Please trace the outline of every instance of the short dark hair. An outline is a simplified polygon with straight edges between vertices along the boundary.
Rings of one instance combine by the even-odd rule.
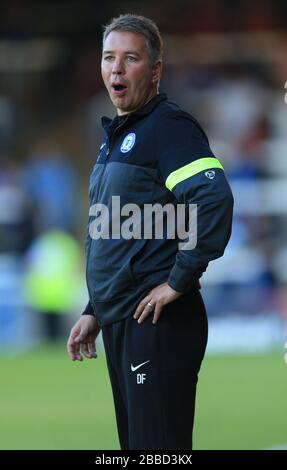
[[[163,41],[159,29],[153,20],[146,17],[132,14],[123,14],[119,16],[112,19],[108,25],[104,26],[103,35],[103,44],[109,34],[113,31],[117,31],[132,32],[140,34],[144,36],[146,40],[146,44],[149,56],[152,64],[154,64],[157,60],[162,58],[163,46]]]

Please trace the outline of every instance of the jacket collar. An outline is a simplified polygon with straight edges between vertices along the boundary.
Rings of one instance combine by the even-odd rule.
[[[126,120],[124,120],[124,125],[129,124],[136,121],[140,118],[151,113],[156,106],[162,101],[167,99],[167,95],[164,93],[159,93],[143,106],[134,112],[129,114],[126,116]],[[115,120],[117,118],[111,119],[105,116],[104,115],[101,119],[102,125],[105,130],[108,131]]]

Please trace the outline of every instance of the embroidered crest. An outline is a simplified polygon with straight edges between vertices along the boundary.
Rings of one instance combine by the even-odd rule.
[[[120,150],[122,153],[126,153],[130,151],[134,145],[135,143],[136,137],[135,133],[129,133],[124,139],[120,148]]]

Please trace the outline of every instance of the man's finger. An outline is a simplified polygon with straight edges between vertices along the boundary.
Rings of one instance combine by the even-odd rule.
[[[139,304],[135,312],[133,317],[136,319],[137,319],[144,309],[147,302],[146,299],[143,299]]]
[[[140,315],[138,319],[138,323],[142,323],[152,312],[153,314],[153,310],[155,309],[152,309],[148,306],[146,306],[143,311],[141,315]]]
[[[149,295],[142,299],[142,300],[139,304],[133,316],[134,319],[137,319],[141,315],[145,308],[148,302],[151,300],[151,296]]]
[[[82,359],[81,355],[79,353],[79,349],[78,345],[76,345],[72,337],[70,335],[70,337],[67,344],[67,349],[68,355],[72,361],[78,360],[81,361]]]
[[[73,342],[72,344],[69,337],[69,339],[67,345],[67,349],[68,355],[70,358],[70,359],[74,361],[75,359],[75,355]]]
[[[86,338],[86,332],[85,330],[81,330],[81,331],[74,339],[75,343],[79,343],[83,342]]]
[[[89,358],[89,351],[88,347],[86,343],[81,343],[81,351],[84,355],[85,357]]]
[[[162,309],[163,308],[162,304],[158,302],[155,307],[154,312],[153,320],[152,322],[153,324],[157,323],[160,317]]]
[[[89,353],[89,357],[92,358],[96,358],[97,356],[96,350],[95,341],[92,341],[87,343]]]

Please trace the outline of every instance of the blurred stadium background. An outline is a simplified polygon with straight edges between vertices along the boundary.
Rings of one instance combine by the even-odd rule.
[[[194,441],[195,449],[240,449],[287,448],[287,142],[287,9],[285,0],[239,0],[235,3],[226,0],[130,1],[94,1],[2,0],[0,8],[0,353],[1,379],[0,406],[0,449],[118,449],[111,393],[101,343],[97,361],[73,364],[66,357],[65,342],[70,328],[87,301],[83,249],[88,209],[88,179],[103,134],[99,125],[101,114],[114,115],[100,78],[101,25],[119,13],[132,12],[152,17],[162,30],[165,43],[164,72],[161,89],[198,119],[206,129],[213,149],[225,166],[235,197],[235,215],[232,239],[223,259],[213,262],[202,283],[202,291],[208,309],[210,329],[208,351],[200,377]]]

